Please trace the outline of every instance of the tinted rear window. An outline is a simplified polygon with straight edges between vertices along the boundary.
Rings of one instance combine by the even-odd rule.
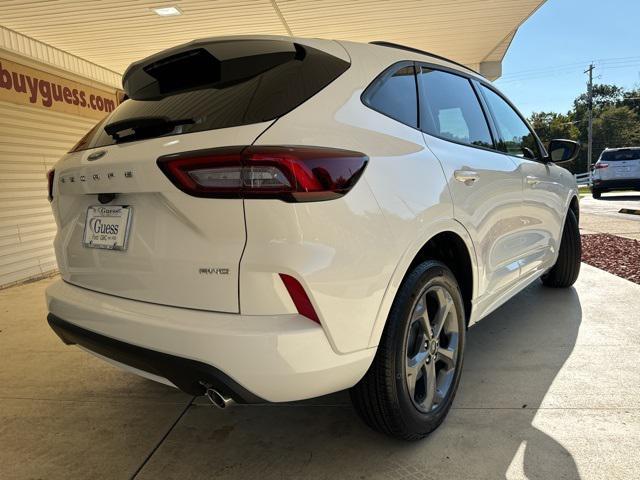
[[[640,160],[640,149],[622,149],[624,150],[606,151],[602,153],[601,160],[609,162],[613,161],[634,160]]]
[[[421,117],[421,129],[427,133],[457,142],[489,148],[493,148],[493,142],[487,122],[477,97],[468,78],[422,66],[419,73]]]
[[[414,68],[412,65],[389,70],[383,74],[381,78],[376,79],[372,85],[368,87],[364,93],[363,98],[364,103],[375,110],[383,114],[412,127],[417,128],[418,122],[418,113],[417,92]]]
[[[127,99],[82,139],[73,150],[81,150],[105,146],[128,141],[232,127],[272,120],[289,112],[310,98],[347,70],[349,63],[324,52],[310,47],[297,45],[291,54],[271,55],[267,58],[249,50],[244,58],[235,57],[226,62],[220,61],[210,55],[203,55],[199,49],[186,61],[182,60],[171,66],[171,56],[166,64],[158,61],[142,69],[158,78],[154,95],[149,99]],[[234,45],[234,54],[243,49],[243,43],[239,47]],[[114,125],[120,129],[114,135]],[[193,80],[197,74],[202,80]],[[156,70],[150,71],[150,66]]]

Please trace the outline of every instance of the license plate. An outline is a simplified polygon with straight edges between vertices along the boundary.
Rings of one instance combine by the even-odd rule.
[[[630,167],[617,167],[616,170],[617,173],[626,173],[630,172]]]
[[[111,206],[102,205],[88,207],[86,218],[83,240],[83,246],[90,248],[97,248],[113,250],[126,250],[129,230],[131,222],[132,212],[131,207],[125,206]]]

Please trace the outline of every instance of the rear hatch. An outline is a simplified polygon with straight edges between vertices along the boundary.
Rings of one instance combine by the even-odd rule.
[[[602,180],[640,179],[640,148],[622,148],[614,150],[604,151],[599,160],[597,170]]]
[[[220,147],[250,145],[275,120],[317,93],[348,68],[348,63],[321,50],[286,40],[246,39],[199,41],[166,51],[134,64],[125,73],[123,81],[128,99],[84,137],[73,150],[56,165],[53,190],[53,206],[59,228],[55,244],[61,274],[66,281],[88,289],[132,299],[167,305],[227,312],[239,312],[238,270],[246,238],[243,200],[239,198],[202,198],[179,190],[158,166],[157,158]]]

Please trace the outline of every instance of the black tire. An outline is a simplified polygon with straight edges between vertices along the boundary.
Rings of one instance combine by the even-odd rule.
[[[597,190],[592,190],[592,197],[595,199],[600,199],[601,197],[601,192]]]
[[[569,287],[574,284],[578,277],[580,271],[581,257],[581,240],[578,223],[575,215],[572,210],[569,210],[566,217],[557,261],[553,267],[545,274],[542,277],[543,284],[549,287],[560,288],[564,288]]]
[[[464,307],[459,287],[453,273],[441,262],[429,260],[418,265],[406,277],[397,294],[390,312],[373,362],[363,379],[351,389],[350,395],[356,411],[366,424],[375,430],[403,440],[417,440],[425,437],[442,423],[451,407],[459,382],[462,369],[466,327]],[[421,346],[426,337],[414,335],[414,340],[409,340],[416,324],[424,325],[415,320],[419,299],[425,307],[422,311],[429,310],[426,322],[436,322],[439,317],[435,312],[433,316],[427,306],[429,291],[445,295],[448,314],[441,324],[434,351],[438,352],[431,361],[435,380],[434,395],[429,403],[429,411],[421,411],[415,402],[419,394],[417,389],[418,382],[414,380],[413,394],[409,394],[409,368],[407,364],[409,357],[409,344]],[[427,360],[423,370],[414,370],[426,387],[429,361]],[[441,377],[446,379],[446,394],[442,395],[442,390],[437,382]],[[451,332],[457,326],[457,331],[446,340],[445,323],[449,324]],[[444,350],[451,352],[448,360],[439,353]],[[423,343],[426,350],[429,341]],[[450,340],[455,334],[455,342]],[[437,338],[434,331],[432,339]],[[442,298],[433,293],[434,297]]]

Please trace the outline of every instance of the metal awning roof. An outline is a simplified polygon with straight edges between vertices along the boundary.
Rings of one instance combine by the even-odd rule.
[[[365,42],[383,40],[402,44],[435,53],[465,64],[492,79],[500,76],[502,59],[517,29],[545,0],[538,0],[282,0],[180,0],[159,2],[119,0],[54,0],[45,2],[32,0],[2,0],[0,25],[121,74],[130,63],[161,50],[196,38],[223,35],[252,34],[270,34],[339,39]],[[183,15],[172,17],[159,17],[150,8],[177,5]]]

